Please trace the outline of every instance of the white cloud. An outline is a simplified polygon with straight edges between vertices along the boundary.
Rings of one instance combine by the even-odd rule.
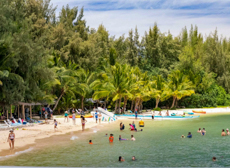
[[[202,0],[165,0],[163,4],[161,0],[125,0],[109,1],[111,2],[115,2],[113,6],[114,10],[97,10],[100,8],[105,9],[107,4],[96,5],[94,6],[90,3],[105,2],[109,2],[106,0],[69,0],[65,1],[57,0],[52,0],[53,5],[59,5],[59,11],[61,6],[68,4],[72,7],[75,6],[84,6],[85,10],[85,17],[87,24],[92,28],[97,28],[101,24],[105,25],[106,29],[109,31],[110,35],[115,35],[117,37],[123,34],[128,35],[128,31],[135,28],[137,26],[140,34],[144,36],[144,32],[149,30],[149,27],[153,26],[156,21],[162,33],[163,32],[168,32],[169,29],[174,36],[178,36],[184,26],[187,26],[187,29],[190,29],[191,24],[198,26],[198,30],[204,35],[208,35],[211,31],[212,33],[217,27],[219,34],[229,37],[228,31],[230,28],[229,6],[225,4],[230,3],[230,0],[208,0],[210,1]],[[198,5],[207,2],[211,3],[203,9],[188,10],[177,9],[184,6]],[[129,10],[121,9],[130,7],[131,6],[135,6],[135,9]],[[145,2],[145,6],[149,6],[149,9],[143,6],[143,2]],[[158,9],[150,9],[155,7],[158,5]]]

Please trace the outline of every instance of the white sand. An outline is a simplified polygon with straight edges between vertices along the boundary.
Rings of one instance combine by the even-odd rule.
[[[81,121],[79,118],[76,118],[76,125],[73,125],[72,119],[69,119],[69,122],[64,122],[64,118],[55,118],[58,122],[58,129],[55,133],[54,128],[53,120],[49,120],[49,124],[44,124],[42,125],[34,124],[34,126],[23,127],[27,130],[23,130],[23,128],[16,129],[15,130],[14,132],[16,137],[15,142],[15,148],[23,147],[27,145],[29,145],[35,143],[35,140],[45,138],[54,135],[66,134],[66,133],[74,131],[82,130]],[[7,140],[9,134],[9,130],[4,130],[0,131],[0,152],[3,150],[8,150],[9,148],[9,144]],[[95,119],[91,118],[86,118],[87,122],[85,128],[90,128],[96,126]]]

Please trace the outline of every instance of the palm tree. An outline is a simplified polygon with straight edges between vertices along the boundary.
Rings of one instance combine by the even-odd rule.
[[[84,107],[84,100],[86,96],[92,92],[92,90],[90,86],[93,81],[94,81],[95,77],[95,73],[90,73],[90,72],[85,70],[81,68],[82,69],[77,70],[77,84],[75,86],[75,93],[79,94],[81,97],[81,107],[83,111]]]
[[[165,83],[165,82],[162,76],[160,75],[157,76],[153,78],[155,79],[152,83],[152,88],[153,88],[155,92],[153,92],[153,96],[156,100],[156,104],[155,108],[157,108],[160,101],[164,100],[164,91],[163,93],[166,84]]]
[[[55,73],[55,79],[54,83],[50,83],[47,85],[51,84],[55,84],[57,89],[60,94],[57,100],[53,109],[53,111],[55,110],[60,100],[65,93],[69,93],[74,94],[75,87],[74,89],[74,87],[77,82],[76,79],[77,74],[75,68],[76,68],[76,64],[75,66],[72,66],[72,69],[68,69],[64,67],[58,68],[60,67],[54,67],[53,69]]]
[[[106,98],[111,97],[113,101],[116,101],[115,112],[119,112],[120,111],[116,109],[119,109],[121,104],[121,100],[125,92],[126,94],[127,90],[128,82],[127,74],[128,68],[131,68],[126,64],[122,65],[117,63],[113,66],[110,66],[106,68],[104,72],[99,75],[101,75],[101,79],[99,79],[93,82],[92,85],[92,86],[95,91],[93,95],[93,99],[95,100],[99,100],[101,98]],[[118,103],[118,108],[117,106]]]
[[[191,96],[194,92],[195,94],[193,87],[194,89],[194,87],[193,83],[189,80],[187,76],[182,73],[178,70],[175,70],[177,71],[173,71],[170,75],[169,73],[168,80],[168,84],[164,94],[168,96],[166,97],[173,97],[173,102],[171,108],[173,108],[175,106],[175,102],[186,96]]]

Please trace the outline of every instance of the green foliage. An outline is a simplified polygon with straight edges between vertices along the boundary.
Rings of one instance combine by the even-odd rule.
[[[152,109],[155,111],[161,111],[163,110],[159,107]]]
[[[15,104],[19,101],[32,102],[41,102],[51,104],[55,103],[53,109],[64,110],[68,108],[93,105],[86,100],[93,97],[97,101],[103,100],[112,108],[119,109],[119,106],[135,108],[142,109],[143,105],[151,108],[161,105],[168,106],[172,103],[173,108],[177,106],[194,107],[205,107],[230,105],[230,41],[225,38],[219,38],[216,30],[205,38],[198,32],[198,27],[192,25],[189,32],[185,26],[179,36],[173,37],[170,32],[162,33],[156,23],[145,33],[144,37],[140,38],[137,28],[130,30],[127,38],[123,35],[119,37],[111,36],[103,25],[99,25],[97,29],[90,29],[84,17],[84,8],[63,6],[60,13],[56,16],[56,8],[52,7],[50,0],[2,0],[0,5],[0,101],[8,105]]]

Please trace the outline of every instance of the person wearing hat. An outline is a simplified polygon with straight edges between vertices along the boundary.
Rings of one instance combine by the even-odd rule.
[[[64,123],[65,121],[66,119],[68,123],[68,112],[66,110],[64,116],[65,116]]]
[[[230,135],[229,129],[228,128],[226,129],[227,135]]]
[[[14,149],[14,145],[15,137],[14,130],[12,129],[10,129],[10,134],[9,132],[8,140],[10,148],[10,149]]]

